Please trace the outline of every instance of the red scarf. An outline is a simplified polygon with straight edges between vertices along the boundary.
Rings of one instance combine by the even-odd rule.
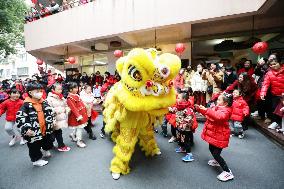
[[[57,95],[61,100],[63,98],[63,94],[59,94],[57,93],[53,90],[52,89],[52,94],[53,94]]]

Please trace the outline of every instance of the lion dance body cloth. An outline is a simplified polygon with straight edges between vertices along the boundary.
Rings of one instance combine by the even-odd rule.
[[[155,140],[153,128],[157,120],[162,120],[164,115],[168,112],[168,107],[173,105],[176,100],[176,96],[172,81],[179,71],[181,66],[181,62],[179,57],[175,55],[167,53],[158,55],[156,49],[150,49],[146,50],[137,48],[130,51],[127,56],[122,57],[117,60],[116,65],[117,70],[121,77],[121,81],[115,84],[108,93],[104,105],[105,108],[103,114],[106,125],[105,132],[112,132],[111,138],[116,144],[113,149],[114,157],[112,160],[110,169],[113,175],[114,179],[118,179],[121,174],[127,174],[130,172],[129,163],[135,147],[137,141],[147,156],[153,156],[161,153]]]

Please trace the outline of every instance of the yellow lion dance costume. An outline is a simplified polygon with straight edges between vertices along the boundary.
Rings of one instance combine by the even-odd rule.
[[[105,128],[106,132],[112,132],[112,139],[116,144],[113,149],[114,157],[111,162],[110,170],[114,179],[119,179],[120,175],[130,173],[129,162],[134,151],[136,142],[139,138],[139,143],[146,156],[152,156],[161,154],[160,150],[155,140],[153,128],[156,121],[161,120],[168,111],[168,107],[174,104],[176,100],[176,96],[172,81],[177,74],[181,66],[181,62],[179,57],[175,55],[167,53],[158,56],[156,49],[150,49],[146,50],[138,48],[130,51],[127,56],[122,57],[117,60],[116,65],[117,70],[121,77],[121,81],[115,84],[108,93],[104,105],[105,108],[103,113],[106,126]]]

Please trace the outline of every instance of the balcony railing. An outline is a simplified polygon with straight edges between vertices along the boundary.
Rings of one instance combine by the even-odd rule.
[[[80,6],[94,1],[96,0],[89,0],[83,1],[79,0],[75,0],[65,4],[62,3],[62,5],[55,8],[51,7],[44,7],[44,9],[42,10],[38,10],[34,7],[31,8],[31,11],[27,12],[27,14],[25,17],[25,23],[27,23],[35,21],[39,19],[43,19],[44,17],[59,13],[75,7]]]

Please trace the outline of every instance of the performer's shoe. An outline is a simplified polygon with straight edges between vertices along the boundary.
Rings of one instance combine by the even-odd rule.
[[[112,176],[114,180],[118,180],[120,177],[120,173],[112,173]]]

